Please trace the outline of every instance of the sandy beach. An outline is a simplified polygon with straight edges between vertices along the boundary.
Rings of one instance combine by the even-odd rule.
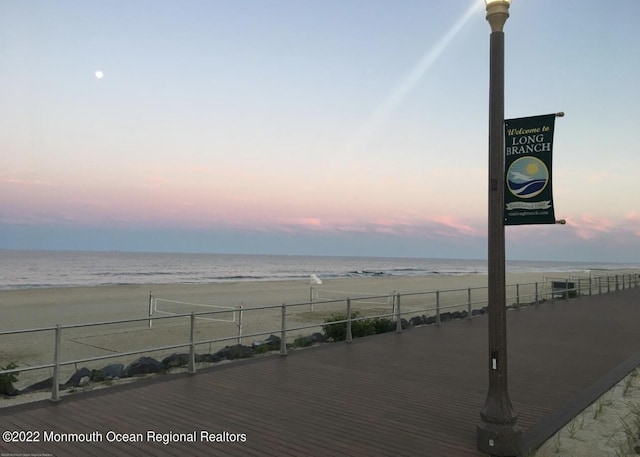
[[[586,409],[579,414],[540,447],[534,455],[538,457],[566,456],[573,457],[630,456],[639,455],[633,448],[640,445],[640,377],[640,368],[637,368],[628,375]]]
[[[486,288],[487,277],[483,275],[466,275],[444,276],[435,275],[420,277],[392,277],[340,279],[325,280],[322,285],[315,285],[306,280],[294,281],[260,281],[226,282],[206,284],[148,284],[87,287],[24,289],[10,290],[0,290],[0,305],[3,315],[0,330],[10,330],[59,324],[63,325],[148,316],[149,295],[184,302],[225,306],[236,306],[242,304],[249,308],[258,306],[301,303],[308,302],[310,298],[310,288],[321,292],[320,299],[345,298],[349,296],[355,298],[361,295],[385,295],[395,291],[404,294],[428,291],[462,289],[466,301],[466,288]],[[545,277],[568,277],[573,273],[523,273],[519,274],[507,274],[507,285],[541,283]],[[314,293],[314,299],[318,299],[318,295]]]

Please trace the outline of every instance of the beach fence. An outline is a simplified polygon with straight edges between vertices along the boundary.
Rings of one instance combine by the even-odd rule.
[[[246,341],[255,350],[273,335],[278,336],[279,354],[286,355],[290,346],[312,334],[339,325],[345,326],[345,340],[352,341],[354,328],[361,322],[373,320],[391,325],[395,331],[402,332],[409,322],[413,325],[432,324],[439,325],[448,319],[469,318],[487,311],[487,287],[482,287],[402,293],[397,291],[377,295],[325,289],[314,287],[310,292],[310,300],[300,303],[244,307],[193,303],[150,296],[148,316],[139,318],[54,326],[0,332],[0,377],[46,371],[51,375],[46,384],[51,391],[51,401],[60,400],[60,385],[81,367],[96,371],[106,362],[127,364],[135,356],[166,356],[169,351],[183,350],[187,372],[196,373],[196,360],[213,360],[211,350]],[[639,286],[640,273],[627,273],[544,278],[541,283],[511,284],[506,286],[507,306],[513,309],[556,300],[610,292]],[[18,367],[8,363],[16,361]]]

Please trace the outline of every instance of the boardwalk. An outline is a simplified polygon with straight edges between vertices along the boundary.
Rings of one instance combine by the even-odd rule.
[[[0,410],[0,423],[3,430],[35,431],[39,442],[0,444],[3,454],[49,454],[55,456],[116,456],[121,455],[166,456],[477,456],[475,428],[487,389],[487,318],[478,316],[472,320],[462,320],[361,339],[292,352],[286,357],[274,355],[199,371],[198,375],[173,375],[68,397],[56,404],[43,402]],[[603,295],[563,301],[508,312],[511,398],[524,434],[524,448],[536,445],[640,362],[640,287]],[[44,442],[45,438],[69,438],[72,434],[101,441],[90,443]],[[158,439],[193,438],[196,442],[155,442],[147,431],[155,432]],[[246,435],[245,442],[229,442]]]

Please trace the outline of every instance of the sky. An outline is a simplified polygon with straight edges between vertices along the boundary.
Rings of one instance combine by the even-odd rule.
[[[1,0],[0,13],[0,249],[55,249],[464,258],[487,257],[489,31],[482,0],[200,0]],[[513,0],[505,30],[505,118],[565,112],[556,122],[553,164],[554,214],[567,225],[506,226],[506,259],[624,262],[640,263],[640,160],[637,123],[640,118],[640,69],[639,0],[620,0],[605,7],[601,2],[578,0]]]

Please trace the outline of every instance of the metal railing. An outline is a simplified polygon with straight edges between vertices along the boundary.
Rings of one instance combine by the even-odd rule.
[[[411,316],[421,322],[439,325],[445,320],[453,318],[471,318],[475,315],[486,313],[487,297],[487,287],[470,287],[466,288],[406,293],[393,292],[389,294],[341,298],[333,300],[312,300],[302,303],[271,305],[241,308],[240,312],[247,315],[237,323],[237,330],[226,336],[196,338],[199,319],[230,311],[224,310],[195,312],[163,316],[150,316],[137,318],[6,331],[0,332],[0,339],[13,335],[28,336],[42,332],[53,332],[53,361],[49,363],[0,370],[0,376],[36,370],[53,369],[51,393],[51,401],[60,400],[60,389],[61,367],[116,358],[188,347],[188,373],[196,373],[196,347],[201,346],[223,343],[235,340],[238,344],[244,339],[255,342],[261,337],[280,333],[280,355],[287,355],[287,341],[292,332],[323,328],[332,325],[346,324],[346,341],[353,341],[352,327],[354,323],[369,319],[385,319],[395,320],[395,332],[402,332],[403,316]],[[162,332],[163,328],[150,323],[170,322],[174,326],[183,325],[188,321],[188,340],[175,343],[101,355],[64,360],[62,353],[62,334],[74,329],[84,329],[101,326],[140,324],[139,332],[157,330]],[[619,275],[573,276],[566,278],[544,278],[543,282],[506,285],[507,307],[517,309],[524,305],[536,305],[547,300],[554,301],[559,298],[566,300],[584,295],[600,294],[638,286],[640,279],[640,273],[627,273]],[[279,313],[280,328],[259,329],[257,325],[253,326],[255,331],[243,333],[242,321],[253,315],[260,321],[260,313]],[[316,317],[322,318],[323,312],[333,312],[333,319],[315,322],[292,325],[287,317],[305,315],[306,320]],[[371,310],[371,302],[381,304],[391,304],[388,311],[376,314],[358,315],[353,312]]]

